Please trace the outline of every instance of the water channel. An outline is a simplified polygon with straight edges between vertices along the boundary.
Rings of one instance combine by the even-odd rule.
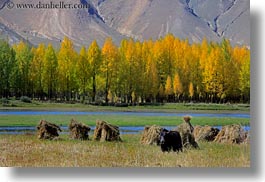
[[[106,112],[108,111],[100,112],[95,111],[97,112],[70,111],[33,111],[29,110],[23,111],[19,110],[11,111],[0,110],[0,118],[2,114],[2,116],[11,115],[120,115],[124,116],[128,115],[143,116],[172,116],[170,117],[179,116],[184,116],[188,114],[189,115],[195,117],[213,117],[222,118],[226,117],[237,118],[250,118],[250,114],[242,113],[176,113],[154,112]],[[3,126],[1,127],[0,128],[0,134],[32,134],[36,133],[36,127],[32,126]],[[139,133],[144,130],[144,126],[122,126],[124,127],[119,127],[121,132],[121,134],[135,134]],[[62,134],[66,134],[69,132],[67,126],[61,126],[62,131],[63,130]],[[170,130],[176,128],[176,126],[161,126]],[[248,131],[249,129],[250,131],[250,126],[243,126],[244,130]],[[95,127],[96,126],[91,126],[92,131],[92,133]],[[220,129],[221,129],[222,126],[214,126],[216,127]]]
[[[0,116],[3,115],[118,115],[145,116],[184,116],[188,114],[189,115],[193,117],[215,117],[220,118],[224,117],[241,118],[250,118],[250,114],[242,113],[176,113],[156,112],[137,112],[133,111],[131,112],[127,112],[105,111],[92,111],[88,112],[84,111],[29,111],[31,110],[25,111],[6,111],[0,110]]]

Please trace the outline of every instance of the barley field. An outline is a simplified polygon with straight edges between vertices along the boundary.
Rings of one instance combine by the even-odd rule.
[[[99,142],[90,140],[88,141],[70,140],[67,135],[61,136],[61,140],[53,141],[48,141],[40,140],[34,135],[0,135],[0,166],[3,167],[87,167],[250,167],[250,144],[245,144],[237,145],[201,142],[199,143],[200,149],[191,149],[178,153],[162,153],[159,146],[140,145],[140,134],[129,134],[127,135],[122,135],[123,142]]]

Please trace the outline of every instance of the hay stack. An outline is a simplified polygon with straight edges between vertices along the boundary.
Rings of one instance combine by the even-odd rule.
[[[245,140],[242,142],[245,144],[250,144],[250,133],[249,132],[245,132]]]
[[[162,128],[158,126],[154,125],[150,126],[145,126],[143,133],[142,137],[141,135],[140,143],[143,144],[150,145],[154,144],[158,144],[159,142],[160,133],[162,130]]]
[[[214,128],[210,126],[195,126],[194,131],[193,133],[196,141],[209,141],[207,142],[212,141],[214,141],[215,137],[216,137],[220,130],[218,128]]]
[[[233,125],[229,125],[223,126],[221,131],[219,132],[214,141],[220,143],[227,143],[231,144],[236,143],[234,144],[239,144],[243,142],[244,142],[247,137],[246,133],[240,125],[234,124]]]
[[[89,140],[89,137],[88,132],[91,130],[90,127],[82,123],[75,121],[77,120],[72,119],[69,125],[69,129],[70,133],[69,132],[70,138],[74,139],[85,140]]]
[[[193,134],[194,127],[192,126],[190,122],[191,118],[191,116],[184,116],[183,119],[184,122],[178,126],[176,130],[180,133],[182,140],[183,146],[186,148],[190,148],[190,147],[194,148],[198,148],[199,147],[196,141],[195,142],[195,138]]]
[[[120,137],[119,127],[111,124],[105,121],[96,120],[96,127],[94,133],[94,140],[107,141],[122,141]]]
[[[57,139],[59,135],[59,134],[57,133],[62,131],[59,126],[52,123],[48,122],[44,120],[41,120],[39,124],[36,128],[37,128],[38,132],[38,139],[47,139],[52,140]]]

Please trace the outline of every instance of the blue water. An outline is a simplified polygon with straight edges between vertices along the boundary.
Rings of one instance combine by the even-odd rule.
[[[129,116],[127,115],[136,116],[173,116],[171,117],[189,115],[195,117],[203,117],[222,118],[226,117],[237,118],[250,118],[250,114],[232,113],[215,114],[213,113],[209,114],[205,113],[173,113],[151,112],[98,112],[92,112],[70,111],[29,111],[31,110],[25,111],[6,111],[0,110],[0,116],[9,115],[114,115]],[[0,134],[16,134],[35,133],[36,129],[35,127],[15,126],[11,126],[13,127],[0,127]],[[136,126],[128,126],[126,127],[119,127],[120,129],[121,134],[134,134],[139,133],[139,132],[144,130],[144,126],[134,127]],[[61,126],[62,130],[67,133],[68,131],[68,127],[66,126]],[[174,126],[162,126],[170,130],[176,127]],[[245,126],[244,128],[247,132],[250,128],[249,126]],[[95,127],[92,126],[91,128],[93,131]],[[217,128],[221,129],[221,126],[217,126]]]
[[[0,127],[0,134],[34,134],[36,131],[36,127],[32,126],[13,126],[11,127]],[[144,130],[144,126],[122,126],[124,127],[119,127],[121,135],[122,134],[138,134]],[[61,128],[63,131],[63,132],[59,134],[68,134],[69,131],[67,126],[61,126]],[[166,129],[171,130],[177,127],[175,126],[161,126]],[[249,131],[250,130],[250,126],[242,126],[245,131]],[[221,130],[222,126],[213,126]],[[93,132],[96,126],[92,126],[91,129]]]
[[[210,113],[212,114],[204,113],[172,113],[152,112],[109,112],[103,111],[105,112],[96,112],[98,111],[93,112],[73,111],[0,111],[0,116],[3,115],[121,115],[128,116],[126,115],[135,116],[170,116],[175,117],[173,116],[178,116],[183,117],[181,116],[189,115],[193,117],[214,117],[221,118],[225,117],[238,118],[250,118],[250,114],[236,113]]]

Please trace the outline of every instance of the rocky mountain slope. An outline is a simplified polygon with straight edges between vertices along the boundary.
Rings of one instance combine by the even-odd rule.
[[[111,36],[115,43],[119,43],[122,38],[131,37],[140,40],[151,39],[156,39],[169,33],[184,39],[188,38],[192,42],[199,42],[205,37],[210,40],[219,41],[225,38],[230,39],[233,44],[250,44],[250,24],[249,20],[250,12],[249,0],[66,0],[65,3],[69,2],[88,5],[88,9],[16,9],[18,8],[9,9],[5,6],[10,0],[3,0],[0,4],[0,37],[4,37],[12,43],[16,42],[22,38],[36,45],[40,42],[51,42],[55,45],[59,45],[60,41],[66,36],[73,40],[76,46],[84,45],[88,45],[95,39],[102,45],[106,37]],[[35,0],[13,0],[14,3],[28,3],[36,4]],[[49,3],[51,0],[43,0],[42,3]],[[59,2],[59,0],[53,0],[53,2]]]
[[[104,23],[101,18],[97,15],[96,11],[92,5],[87,9],[19,9],[13,8],[11,10],[5,7],[0,12],[0,23],[4,24],[4,25],[18,34],[22,37],[28,40],[34,44],[38,44],[40,42],[51,42],[54,44],[59,44],[62,39],[66,36],[73,40],[76,46],[87,45],[95,39],[102,43],[109,36],[113,37],[114,41],[117,43],[121,40],[123,36],[115,30],[114,30]],[[16,0],[16,3],[20,3],[24,2],[33,4],[37,2],[33,0]],[[80,0],[68,0],[64,3],[80,3]],[[51,0],[45,0],[41,3],[49,3]]]

